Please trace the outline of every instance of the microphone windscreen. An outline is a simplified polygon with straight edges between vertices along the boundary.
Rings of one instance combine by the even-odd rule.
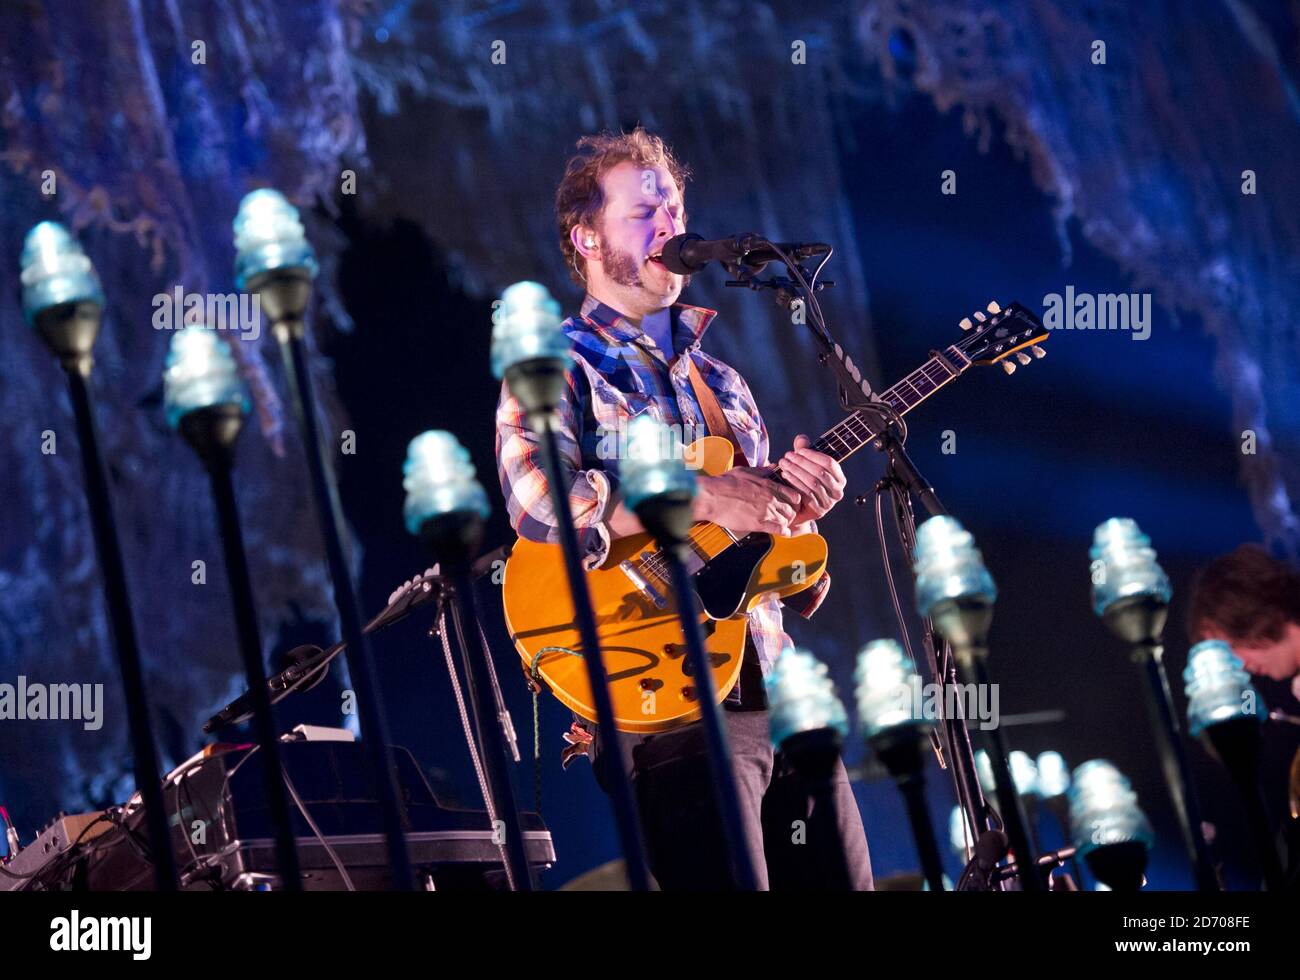
[[[692,242],[704,240],[698,235],[687,233],[669,239],[665,244],[660,257],[660,262],[671,272],[681,275],[689,275],[699,271],[702,266],[698,267],[687,263],[682,256],[683,247]]]

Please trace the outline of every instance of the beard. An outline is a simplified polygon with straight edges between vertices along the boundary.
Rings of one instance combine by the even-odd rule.
[[[605,274],[613,282],[621,286],[631,288],[642,288],[644,284],[641,278],[641,266],[630,253],[624,250],[607,249],[602,257]],[[691,276],[682,276],[682,291],[690,282]]]
[[[607,250],[603,257],[604,269],[607,276],[614,282],[622,286],[638,288],[642,286],[640,275],[640,267],[629,252],[621,250]]]

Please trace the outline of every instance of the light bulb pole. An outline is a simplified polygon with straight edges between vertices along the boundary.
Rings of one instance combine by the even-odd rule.
[[[860,651],[856,668],[858,712],[868,745],[893,778],[904,800],[923,873],[932,891],[944,891],[942,860],[927,805],[924,769],[934,723],[923,716],[917,717],[912,693],[921,682],[913,661],[895,641],[884,639],[871,642]],[[965,810],[959,805],[957,811],[965,819]],[[901,710],[905,701],[908,710]]]
[[[569,500],[566,492],[556,431],[556,417],[553,410],[529,413],[528,422],[542,444],[544,468],[557,521],[557,529],[583,652],[583,658],[598,725],[609,751],[617,761],[609,769],[607,780],[630,887],[634,891],[648,891],[650,887],[642,836],[630,782],[621,761],[612,700],[602,651]]]
[[[1261,729],[1267,710],[1249,680],[1243,663],[1224,641],[1210,640],[1198,643],[1190,650],[1184,674],[1190,732],[1193,737],[1199,735],[1209,754],[1224,765],[1240,797],[1267,891],[1285,891],[1285,877],[1259,784],[1259,765],[1262,740]]]
[[[305,343],[305,315],[318,266],[295,210],[279,193],[263,188],[244,197],[234,224],[236,251],[236,281],[239,288],[259,296],[262,312],[269,316],[281,356],[302,446],[332,582],[349,671],[356,696],[358,713],[396,890],[412,891],[414,882],[405,835],[406,817],[402,808],[388,726],[372,650],[367,637],[349,565],[346,526],[335,479],[322,447]]]
[[[635,504],[634,511],[644,527],[659,543],[668,568],[687,651],[687,657],[704,728],[715,796],[733,875],[741,891],[757,891],[757,878],[746,841],[739,805],[734,770],[708,656],[700,629],[695,592],[685,564],[687,540],[693,517],[690,494],[671,491],[645,497]]]
[[[809,845],[820,849],[824,877],[820,885],[827,891],[852,891],[853,883],[840,828],[839,807],[834,788],[834,778],[848,727],[847,715],[824,665],[806,651],[787,648],[781,652],[764,681],[769,707],[768,716],[771,739],[799,778],[803,792],[811,799],[811,822],[808,828]]]
[[[927,520],[918,531],[916,551],[917,601],[920,614],[929,618],[952,647],[962,684],[975,685],[974,690],[987,690],[992,683],[987,666],[988,652],[987,639],[992,620],[996,589],[969,534],[952,517],[940,516]],[[1000,815],[1015,858],[1023,891],[1040,892],[1047,890],[1041,866],[1027,830],[1027,822],[1019,793],[1011,776],[1007,746],[1000,729],[995,727],[981,732],[994,777]]]
[[[825,727],[793,734],[781,742],[779,748],[799,778],[825,834],[821,842],[826,848],[826,877],[822,884],[823,890],[839,892],[854,890],[842,835],[838,832],[840,810],[833,779],[836,764],[841,758],[843,742],[840,733],[832,728]]]
[[[1047,890],[1038,857],[1027,830],[1028,823],[1019,794],[1010,773],[1008,750],[1000,729],[992,728],[980,732],[994,776],[1000,814],[1020,872],[1020,880],[1024,891],[1038,892]],[[930,615],[937,628],[953,646],[956,663],[963,685],[976,685],[975,690],[987,690],[992,681],[987,668],[987,632],[992,614],[992,604],[966,601],[945,601],[931,610]]]
[[[99,561],[113,642],[123,686],[136,787],[141,796],[156,886],[159,891],[175,891],[178,886],[177,870],[162,791],[157,751],[151,725],[142,664],[108,478],[104,465],[94,410],[92,350],[101,325],[103,301],[97,277],[66,229],[44,222],[29,233],[26,244],[39,252],[42,242],[77,259],[85,266],[75,274],[52,268],[39,280],[28,281],[42,259],[49,260],[48,252],[30,265],[24,258],[24,308],[32,327],[56,356],[67,377],[80,449],[94,544]]]
[[[1253,719],[1237,718],[1207,727],[1202,734],[1213,754],[1222,761],[1240,797],[1267,891],[1277,892],[1285,891],[1285,874],[1281,865],[1258,782],[1258,768],[1261,743],[1259,722]]]
[[[629,777],[622,763],[612,697],[571,508],[557,434],[558,410],[565,392],[569,343],[561,331],[554,301],[539,283],[517,283],[505,291],[493,335],[493,372],[505,381],[511,395],[519,402],[529,427],[538,439],[563,560],[599,733],[617,762],[609,767],[606,781],[631,891],[650,890],[644,843]]]
[[[193,409],[179,417],[177,429],[196,452],[208,472],[217,515],[238,640],[253,714],[253,729],[262,755],[265,791],[282,887],[289,892],[302,892],[302,878],[289,805],[282,774],[282,758],[263,664],[260,631],[237,503],[232,480],[234,445],[243,425],[242,405],[228,402]]]
[[[924,763],[929,745],[928,739],[920,742],[914,738],[904,738],[875,749],[890,771],[904,800],[923,873],[932,891],[945,891],[941,856],[929,813],[924,772]]]
[[[1076,853],[1083,856],[1094,878],[1116,891],[1137,893],[1145,883],[1144,875],[1153,838],[1149,822],[1140,807],[1127,779],[1106,760],[1092,760],[1076,768],[1069,792],[1070,834]]]
[[[359,718],[369,757],[396,891],[413,890],[413,880],[389,732],[372,649],[362,627],[363,621],[351,575],[344,535],[345,522],[334,476],[322,449],[304,339],[305,332],[304,313],[310,281],[303,277],[274,273],[249,281],[249,291],[260,292],[263,309],[270,312],[304,452],[339,616],[346,657],[359,708]]]
[[[1109,629],[1130,645],[1130,658],[1141,674],[1144,697],[1165,784],[1176,815],[1186,855],[1192,868],[1198,890],[1210,892],[1221,890],[1208,845],[1203,834],[1199,804],[1192,786],[1190,767],[1182,741],[1179,723],[1173,705],[1167,674],[1164,668],[1161,636],[1168,606],[1148,596],[1114,603],[1103,617]]]
[[[1187,857],[1198,890],[1210,892],[1222,890],[1202,828],[1200,812],[1163,661],[1162,635],[1171,594],[1167,577],[1157,563],[1149,540],[1131,519],[1113,518],[1096,527],[1092,551],[1093,606],[1111,632],[1129,646],[1130,658],[1141,675],[1144,696],[1166,787],[1174,808]]]

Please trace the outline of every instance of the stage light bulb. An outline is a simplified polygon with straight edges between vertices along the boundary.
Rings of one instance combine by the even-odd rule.
[[[917,529],[914,569],[917,580],[917,608],[922,615],[928,616],[936,605],[947,600],[977,600],[991,604],[997,597],[996,587],[971,536],[956,519],[943,515],[930,518]]]
[[[484,519],[491,513],[486,493],[476,478],[476,472],[468,453],[451,433],[432,429],[417,436],[408,444],[407,457],[403,467],[403,486],[407,493],[404,508],[405,523],[409,532],[417,536],[426,520],[454,513],[475,513]]]
[[[1090,760],[1075,769],[1069,795],[1070,821],[1072,841],[1081,857],[1101,847],[1138,841],[1149,850],[1153,843],[1154,837],[1149,821],[1138,805],[1136,796],[1128,780],[1107,760]]]
[[[273,189],[263,188],[247,194],[241,201],[233,224],[236,251],[235,270],[237,287],[243,290],[249,280],[263,273],[280,270],[304,272],[313,279],[317,274],[319,267],[296,208],[291,205],[283,195]]]
[[[88,301],[103,305],[104,297],[100,281],[92,264],[79,243],[62,224],[44,220],[33,227],[25,237],[20,260],[24,315],[29,325],[34,325],[36,316],[47,309],[64,303]]]
[[[879,639],[866,644],[859,653],[855,670],[855,688],[859,721],[865,738],[869,740],[882,733],[908,726],[923,728],[932,727],[934,722],[917,713],[921,681],[912,660],[897,642],[891,639]]]
[[[236,404],[244,414],[250,408],[243,384],[228,344],[211,329],[193,325],[173,333],[163,373],[165,413],[168,425],[176,429],[182,417],[192,411],[224,404]]]
[[[1188,719],[1191,735],[1195,737],[1208,727],[1241,718],[1252,718],[1261,723],[1265,720],[1266,710],[1262,700],[1253,685],[1241,659],[1236,656],[1228,644],[1220,640],[1205,640],[1193,646],[1183,675],[1188,706]]]
[[[1038,789],[1043,798],[1050,799],[1061,796],[1068,792],[1071,782],[1070,773],[1064,758],[1058,751],[1045,751],[1037,757],[1036,764],[1038,775]]]
[[[1114,603],[1124,598],[1149,597],[1167,605],[1172,593],[1168,578],[1156,560],[1156,552],[1151,548],[1149,539],[1131,518],[1112,518],[1097,526],[1094,533],[1094,542],[1090,551],[1092,591],[1094,610],[1099,617]]]
[[[949,826],[949,841],[952,852],[964,858],[968,844],[973,847],[977,836],[972,832],[964,809],[959,805],[954,805],[950,813]]]
[[[996,782],[990,758],[986,750],[980,749],[975,752],[975,758],[978,781],[985,795],[992,796],[996,793]]]
[[[492,372],[500,380],[512,366],[525,362],[544,359],[568,359],[573,344],[561,328],[562,318],[559,305],[543,285],[530,281],[520,281],[506,288],[497,303],[492,316],[493,323],[491,353]]]
[[[1038,778],[1039,774],[1034,760],[1025,752],[1018,750],[1013,750],[1008,757],[1008,761],[1012,777],[1017,793],[1021,796],[1040,795]]]
[[[635,510],[644,500],[665,495],[682,495],[692,499],[697,488],[694,472],[686,467],[683,447],[676,431],[647,414],[641,414],[628,424],[624,455],[619,474],[621,491],[628,506]]]
[[[806,732],[830,728],[838,731],[842,738],[848,735],[847,715],[825,665],[805,651],[787,647],[778,657],[764,683],[768,698],[771,741],[779,748],[788,738]]]

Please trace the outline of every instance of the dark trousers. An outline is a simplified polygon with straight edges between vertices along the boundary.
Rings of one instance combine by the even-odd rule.
[[[829,792],[818,801],[809,793],[782,753],[773,749],[769,735],[769,719],[760,670],[751,648],[747,652],[738,687],[741,693],[724,704],[723,716],[736,778],[744,834],[761,890],[820,890],[844,881],[837,867],[846,867],[849,886],[858,891],[873,888],[869,853],[860,814],[842,762],[837,761]],[[617,756],[597,731],[593,756],[594,773],[604,789],[609,766],[618,758],[631,778],[642,825],[650,870],[663,890],[729,890],[735,888],[717,811],[703,723],[697,722],[659,735],[618,734]]]

